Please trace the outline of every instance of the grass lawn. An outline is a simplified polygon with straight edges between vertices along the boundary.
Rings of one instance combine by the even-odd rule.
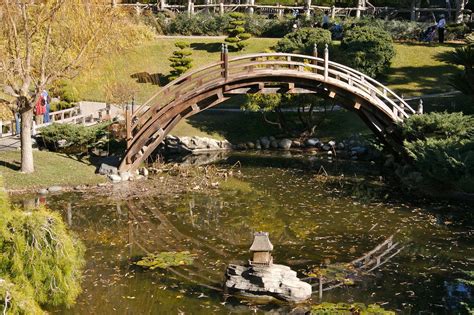
[[[433,94],[453,90],[449,83],[450,75],[457,71],[456,67],[437,60],[436,58],[440,53],[452,50],[457,46],[451,44],[427,46],[427,44],[415,43],[395,43],[396,53],[396,57],[392,60],[392,64],[390,69],[381,81],[385,82],[388,86],[399,94],[407,96],[416,96],[424,94]]]
[[[157,90],[171,70],[168,59],[174,49],[174,44],[178,39],[160,38],[153,42],[145,44],[131,51],[118,55],[113,55],[98,63],[96,67],[84,73],[69,83],[79,91],[80,99],[101,101],[105,99],[104,87],[110,82],[118,81],[124,83],[134,91],[138,102],[144,102]],[[379,79],[397,92],[406,96],[414,96],[424,94],[429,94],[452,90],[449,84],[449,77],[457,68],[436,60],[436,57],[439,53],[454,49],[454,45],[429,46],[425,44],[411,43],[395,43],[397,55],[393,60],[391,68],[385,76]],[[193,70],[219,60],[221,39],[194,39],[186,38],[181,40],[191,43],[193,63]],[[251,38],[247,47],[241,52],[232,52],[231,55],[244,54],[262,52],[274,45],[279,39],[261,38]],[[137,79],[132,77],[137,74],[152,77],[155,83],[139,83]]]
[[[101,183],[106,181],[105,177],[95,174],[96,167],[89,163],[89,161],[80,161],[62,154],[43,151],[34,151],[35,171],[33,174],[23,174],[18,171],[20,166],[20,151],[0,152],[0,173],[3,178],[5,188],[11,190],[43,188],[55,185],[65,186],[69,186]]]
[[[218,39],[178,39],[160,38],[153,42],[145,44],[131,51],[118,55],[112,55],[98,63],[96,67],[76,78],[71,83],[78,91],[81,99],[97,101],[101,101],[105,100],[104,86],[109,82],[117,81],[126,83],[132,91],[136,91],[136,98],[138,102],[144,102],[154,93],[159,89],[159,85],[150,83],[139,83],[131,76],[135,74],[148,74],[158,80],[169,74],[170,70],[168,59],[175,49],[174,43],[178,41],[185,41],[191,44],[193,64],[193,70],[211,63],[219,61],[222,40]],[[262,52],[276,43],[278,39],[273,39],[251,38],[247,47],[241,52],[231,52],[230,55],[244,54]]]

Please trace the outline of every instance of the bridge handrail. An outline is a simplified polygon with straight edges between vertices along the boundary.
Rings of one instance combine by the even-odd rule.
[[[172,81],[167,84],[154,94],[146,101],[135,110],[135,112],[134,116],[135,116],[140,113],[140,111],[148,106],[148,104],[161,94],[166,90],[173,86],[175,86],[197,73],[202,72],[211,68],[218,66],[222,66],[223,63],[224,62],[221,61],[208,65],[202,67],[185,74],[182,76]]]
[[[225,68],[226,63],[222,60],[212,64],[202,67],[190,72],[175,80],[170,82],[153,95],[133,113],[131,127],[133,131],[138,125],[140,118],[148,112],[151,108],[155,109],[160,105],[153,106],[149,106],[156,98],[165,93],[173,93],[175,87],[183,88],[191,86],[192,78],[201,80],[214,74],[223,74],[224,71],[228,71],[239,67],[243,68],[251,66],[258,66],[258,58],[273,58],[287,58],[287,60],[280,60],[279,64],[293,66],[311,67],[312,69],[328,71],[328,73],[337,76],[348,76],[347,81],[357,82],[359,86],[362,90],[367,90],[370,95],[374,93],[381,98],[381,102],[385,103],[395,109],[404,117],[410,116],[406,111],[414,115],[415,111],[408,105],[406,101],[401,98],[390,89],[378,81],[358,71],[344,65],[330,61],[326,62],[323,58],[306,55],[287,53],[260,53],[258,54],[249,54],[230,58],[227,62],[227,68]],[[237,63],[244,60],[252,60],[257,62],[257,64],[239,64]],[[307,60],[308,63],[304,62],[299,64],[290,58]],[[260,64],[268,64],[262,60]],[[189,85],[183,84],[190,80]],[[325,65],[321,68],[319,65]],[[396,101],[400,102],[397,105]]]
[[[339,63],[329,61],[329,65],[335,66],[336,68],[340,68],[350,72],[364,78],[367,82],[375,83],[374,87],[378,86],[384,90],[385,90],[396,99],[402,103],[411,113],[416,113],[406,102],[390,89],[378,81],[363,73],[354,69]],[[240,56],[235,57],[229,60],[229,63],[240,60],[247,59],[262,57],[292,57],[305,59],[312,60],[319,62],[324,62],[323,58],[311,56],[289,53],[262,53],[260,54],[252,54]],[[312,66],[309,63],[308,66]]]

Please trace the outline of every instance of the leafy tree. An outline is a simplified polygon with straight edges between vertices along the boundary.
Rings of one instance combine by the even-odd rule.
[[[297,132],[304,136],[309,136],[313,135],[324,119],[328,110],[332,110],[334,107],[328,108],[328,102],[316,96],[309,94],[254,94],[248,96],[247,102],[241,108],[255,112],[261,112],[265,121],[270,124],[277,125],[278,128],[288,133]],[[283,110],[288,108],[296,108],[297,116],[297,121],[289,120]],[[275,119],[270,118],[272,113],[276,115]],[[322,112],[315,110],[323,108]]]
[[[357,26],[352,29],[348,30],[345,35],[341,44],[341,54],[340,58],[343,58],[343,62],[357,70],[358,70],[370,76],[374,77],[389,68],[392,59],[395,55],[395,52],[392,38],[389,33],[378,27],[366,26]]]
[[[180,50],[175,50],[172,56],[168,59],[171,61],[171,65],[170,65],[173,69],[170,74],[169,79],[171,81],[179,77],[188,70],[192,67],[192,59],[189,57],[192,53],[189,48],[190,44],[186,42],[180,42],[175,42],[175,46]]]
[[[251,34],[246,31],[244,26],[246,22],[244,13],[234,12],[229,14],[231,20],[229,23],[229,27],[226,29],[229,35],[225,40],[229,45],[231,47],[238,51],[239,51],[245,48],[246,44],[244,41],[250,38]]]
[[[414,115],[407,119],[402,126],[402,132],[405,138],[404,146],[408,154],[413,160],[414,167],[423,175],[429,184],[433,184],[446,188],[463,191],[471,191],[474,186],[474,117],[460,113],[438,113],[437,112],[421,115]]]
[[[21,116],[21,172],[30,173],[34,171],[31,132],[34,105],[43,89],[48,89],[61,80],[75,76],[85,67],[89,66],[98,58],[118,49],[136,44],[140,40],[152,38],[152,32],[147,28],[131,23],[123,11],[106,6],[99,0],[62,0],[22,1],[5,0],[0,2],[0,83],[9,86],[16,101],[17,109]]]
[[[70,235],[60,216],[43,208],[31,212],[16,209],[12,209],[5,193],[0,190],[0,303],[4,307],[4,313],[23,314],[39,314],[43,313],[39,305],[72,305],[81,291],[80,282],[84,264],[82,244]]]
[[[457,89],[463,93],[467,95],[474,96],[474,44],[469,44],[459,48],[457,48],[453,51],[446,52],[441,54],[438,59],[445,62],[463,67],[465,69],[462,73],[454,75],[451,80],[451,84]]]
[[[318,28],[301,28],[294,32],[285,35],[282,39],[278,41],[274,49],[279,52],[290,53],[296,53],[312,55],[315,43],[319,47],[323,47],[327,44],[331,44],[331,35],[330,31],[324,29]]]

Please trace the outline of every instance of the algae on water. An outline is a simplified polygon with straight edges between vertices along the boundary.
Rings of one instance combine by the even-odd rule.
[[[145,256],[135,264],[144,268],[153,270],[157,268],[165,269],[174,266],[191,265],[194,260],[196,255],[186,251],[180,252],[162,252],[154,254],[152,253]]]

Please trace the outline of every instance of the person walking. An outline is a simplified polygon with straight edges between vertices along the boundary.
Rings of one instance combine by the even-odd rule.
[[[48,92],[45,90],[42,91],[41,97],[43,98],[43,102],[45,106],[45,111],[43,119],[44,124],[45,123],[49,123],[50,121],[50,116],[49,118],[50,110],[50,98]]]
[[[44,98],[41,96],[40,96],[37,101],[34,108],[35,120],[37,126],[41,124],[43,124],[44,115],[46,110],[44,102]]]
[[[438,36],[439,43],[443,44],[444,42],[445,29],[446,25],[446,20],[444,15],[443,13],[440,17],[439,21],[437,22]]]

